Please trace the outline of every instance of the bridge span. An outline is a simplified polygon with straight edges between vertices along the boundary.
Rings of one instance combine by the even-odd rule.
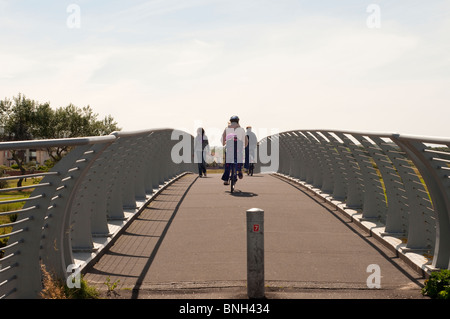
[[[267,298],[423,298],[419,291],[423,282],[422,276],[412,269],[391,250],[387,248],[346,216],[298,184],[275,175],[261,174],[246,176],[238,182],[236,191],[232,193],[221,182],[219,174],[210,174],[205,178],[198,178],[196,174],[188,174],[171,184],[148,205],[104,254],[85,274],[85,279],[102,290],[106,290],[105,281],[117,282],[117,298],[247,298],[246,278],[246,210],[257,206],[265,211],[265,282]],[[380,271],[379,288],[370,287],[372,271],[369,265],[376,265]]]
[[[184,297],[189,295],[242,297],[245,284],[245,211],[254,207],[265,210],[266,285],[268,293],[274,296],[313,297],[315,293],[328,297],[369,297],[392,298],[404,296],[419,298],[421,278],[426,278],[432,272],[450,268],[450,138],[426,137],[388,133],[350,132],[330,130],[296,130],[267,136],[257,143],[256,175],[238,182],[238,191],[232,194],[222,185],[219,175],[211,174],[206,178],[196,178],[197,165],[193,160],[193,135],[179,130],[163,128],[132,132],[115,132],[110,135],[64,139],[2,142],[0,151],[64,148],[70,150],[49,172],[32,172],[21,177],[39,182],[16,187],[10,184],[17,176],[0,176],[0,183],[10,185],[0,190],[0,194],[28,192],[29,197],[9,198],[0,201],[0,207],[24,203],[21,207],[0,211],[0,299],[39,298],[42,290],[43,268],[67,283],[86,271],[86,278],[101,286],[108,278],[112,282],[120,281],[119,290],[131,298],[160,298],[166,296]]]

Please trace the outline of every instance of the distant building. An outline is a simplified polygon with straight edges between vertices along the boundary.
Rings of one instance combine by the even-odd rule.
[[[39,165],[43,165],[46,160],[50,159],[50,158],[47,151],[44,150],[28,149],[25,152],[25,163],[35,162]],[[8,166],[8,167],[14,164],[15,164],[15,162],[12,158],[12,156],[11,151],[0,151],[0,165]]]
[[[46,160],[50,159],[50,155],[49,157],[47,150],[28,149],[26,150],[25,151],[25,163],[35,162],[39,165],[43,165]],[[10,166],[14,164],[15,164],[15,162],[12,158],[12,156],[11,151],[0,151],[0,165],[6,166]],[[0,126],[0,143],[3,141],[1,137],[4,132],[4,127]]]

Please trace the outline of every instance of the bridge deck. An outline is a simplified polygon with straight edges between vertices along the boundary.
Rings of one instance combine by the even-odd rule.
[[[246,210],[255,206],[265,210],[265,267],[266,297],[271,298],[421,298],[420,289],[421,280],[419,275],[409,269],[401,260],[338,213],[321,205],[295,185],[270,175],[245,176],[237,185],[237,193],[231,194],[228,187],[221,183],[219,174],[211,174],[206,178],[199,178],[191,174],[183,177],[163,191],[130,225],[114,244],[86,274],[84,278],[102,290],[106,289],[105,281],[109,277],[111,283],[120,280],[115,292],[122,298],[246,298]],[[367,284],[367,267],[372,264],[378,264],[381,270],[381,289],[368,289]]]

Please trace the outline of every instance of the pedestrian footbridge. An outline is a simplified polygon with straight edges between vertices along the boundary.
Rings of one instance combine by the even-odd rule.
[[[69,146],[71,151],[50,171],[27,174],[26,178],[42,177],[40,183],[7,190],[34,190],[27,199],[10,199],[0,203],[4,205],[19,201],[26,201],[21,209],[0,215],[18,215],[15,220],[0,226],[0,238],[7,240],[0,256],[0,298],[38,298],[42,287],[42,267],[69,284],[81,272],[89,283],[102,288],[107,279],[118,284],[117,291],[129,298],[167,298],[180,297],[245,298],[247,280],[246,211],[252,208],[264,209],[264,264],[266,295],[276,297],[319,297],[420,298],[420,283],[431,271],[449,268],[450,247],[450,164],[450,139],[361,132],[298,130],[267,136],[258,142],[256,174],[239,180],[234,193],[220,181],[220,173],[210,172],[207,177],[199,178],[192,154],[193,136],[170,128],[134,132],[117,132],[108,136],[0,143],[0,151]],[[5,182],[17,177],[0,177]]]

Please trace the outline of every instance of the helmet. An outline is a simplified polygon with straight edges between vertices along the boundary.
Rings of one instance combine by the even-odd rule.
[[[239,121],[239,117],[235,115],[230,118],[230,122],[238,122]]]

